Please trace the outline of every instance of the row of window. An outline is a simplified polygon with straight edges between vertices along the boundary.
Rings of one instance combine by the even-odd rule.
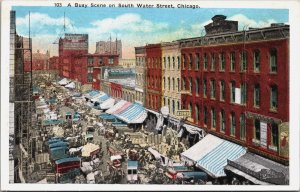
[[[216,109],[212,107],[209,112],[207,107],[205,105],[203,112],[203,124],[206,126],[210,127],[212,129],[216,129],[217,125],[217,120],[219,120],[219,127],[221,132],[225,133],[228,128],[231,136],[236,137],[236,132],[237,126],[235,125],[239,124],[239,133],[240,133],[239,137],[242,141],[246,139],[247,130],[246,132],[246,117],[244,113],[241,113],[238,119],[236,113],[234,112],[230,112],[229,115],[226,114],[224,109],[219,109],[221,110],[217,113]],[[271,143],[274,147],[278,145],[278,125],[274,123],[271,126]],[[261,129],[260,120],[256,119],[254,121],[253,133],[254,131],[254,138],[259,141],[261,140]],[[196,124],[198,124],[200,120],[200,110],[198,105],[195,105],[195,117],[194,119]],[[192,111],[192,106],[193,105],[189,104],[189,110]],[[208,120],[210,117],[210,123],[208,126]],[[228,125],[226,121],[229,119],[229,123]]]
[[[168,106],[169,110],[170,110],[171,114],[175,115],[176,111],[177,110],[175,109],[180,110],[180,102],[178,101],[176,101],[166,97],[164,97],[163,102],[163,106]]]
[[[169,78],[163,77],[163,89],[166,90],[168,89],[170,92],[171,88],[171,81],[172,83],[172,90],[175,91],[177,86],[177,90],[179,93],[180,89],[180,78],[177,78],[177,81],[176,78],[172,77],[173,78],[167,77]],[[167,80],[167,85],[168,85],[166,88],[166,82]]]
[[[93,65],[94,61],[94,57],[88,57],[88,65]],[[108,59],[108,63],[110,64],[114,64],[113,63],[114,58],[113,57],[109,57]],[[103,63],[103,58],[101,57],[99,57],[98,60],[99,65],[102,65]]]
[[[230,92],[229,91],[230,97],[230,102],[232,103],[243,104],[245,105],[247,100],[247,91],[248,87],[246,82],[242,82],[240,88],[237,88],[236,85],[235,81],[231,81],[229,84]],[[200,95],[200,79],[198,78],[194,81],[195,89],[195,90],[193,90],[193,81],[191,77],[189,78],[182,78],[183,85],[182,85],[184,90],[188,90],[191,94],[195,91],[196,95]],[[270,88],[270,109],[274,111],[276,111],[278,106],[278,89],[276,85],[271,85]],[[253,95],[254,107],[260,107],[261,98],[261,89],[259,84],[255,84],[252,90],[254,94]],[[226,84],[224,80],[220,80],[219,83],[219,100],[221,101],[225,101],[226,95],[227,93]],[[216,80],[212,79],[210,79],[209,84],[210,93],[209,94],[210,99],[216,99],[216,93],[217,89]],[[208,83],[206,79],[203,79],[202,85],[202,89],[203,97],[207,98],[208,97],[207,92],[208,87]],[[188,81],[189,87],[188,89],[187,85],[187,81]]]
[[[163,57],[163,61],[164,65],[163,64],[164,69],[176,69],[180,70],[180,56],[171,56],[173,57],[167,56],[169,57]]]
[[[147,79],[148,85],[149,87],[154,88],[160,88],[161,86],[161,81],[160,77],[156,76],[152,76],[148,75]]]
[[[160,104],[161,106],[160,101],[160,96],[158,95],[154,95],[150,94],[146,97],[148,97],[147,102],[147,107],[154,109],[160,110],[159,109]]]
[[[202,59],[203,70],[208,70],[215,71],[217,63],[217,59],[218,60],[219,66],[219,71],[225,71],[226,67],[226,57],[227,55],[230,65],[230,71],[235,72],[236,70],[236,52],[224,53],[226,52],[222,52],[218,54],[216,53],[210,53],[212,54],[205,53],[203,54]],[[183,69],[193,69],[193,64],[194,66],[195,71],[196,70],[200,69],[200,62],[201,58],[199,53],[191,54],[183,54],[182,57]],[[269,64],[270,72],[272,73],[276,73],[277,71],[277,49],[273,48],[269,50]],[[262,56],[260,51],[258,50],[254,50],[254,51],[250,53],[252,55],[253,59],[253,66],[254,72],[260,72],[261,68],[261,60]],[[248,68],[249,58],[248,52],[244,51],[243,51],[239,53],[239,57],[240,71],[243,72],[247,71]],[[210,58],[210,62],[208,62],[209,60]]]

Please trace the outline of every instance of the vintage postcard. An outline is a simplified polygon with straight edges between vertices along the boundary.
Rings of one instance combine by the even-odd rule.
[[[198,190],[299,190],[299,100],[300,96],[298,54],[299,15],[299,1],[221,1],[215,2],[201,1],[22,1],[2,1],[1,6],[1,149],[1,189],[8,190]]]

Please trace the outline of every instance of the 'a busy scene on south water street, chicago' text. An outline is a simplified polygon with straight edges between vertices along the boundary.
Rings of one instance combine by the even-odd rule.
[[[289,29],[288,10],[263,9],[180,9],[100,8],[101,12],[91,8],[72,8],[14,6],[10,12],[9,109],[9,183],[64,183],[87,184],[138,184],[211,185],[289,185]]]

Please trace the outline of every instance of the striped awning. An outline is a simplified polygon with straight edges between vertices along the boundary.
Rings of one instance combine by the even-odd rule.
[[[224,168],[227,164],[227,160],[229,160],[233,161],[237,159],[246,153],[246,149],[245,148],[241,146],[225,140],[223,140],[223,142],[217,146],[204,156],[200,159],[197,162],[196,166],[202,169],[206,172],[211,176],[215,178],[226,176],[225,171],[224,173]],[[208,146],[211,143],[207,143]]]
[[[116,100],[112,98],[108,98],[108,99],[104,101],[104,102],[100,104],[100,109],[108,109],[114,106],[115,101]]]

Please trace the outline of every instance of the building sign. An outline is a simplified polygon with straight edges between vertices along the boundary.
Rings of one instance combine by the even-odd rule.
[[[289,158],[289,126],[288,122],[286,122],[279,125],[279,155],[285,157]]]
[[[84,49],[82,50],[88,49],[88,35],[86,34],[65,34],[65,36],[63,44],[63,48],[66,49]]]
[[[262,121],[260,123],[260,142],[261,146],[266,148],[267,146],[267,123]]]
[[[237,104],[241,104],[241,89],[239,88],[235,88],[235,103]]]
[[[191,117],[191,111],[189,110],[177,110],[176,112],[176,116],[184,118],[187,117]]]

